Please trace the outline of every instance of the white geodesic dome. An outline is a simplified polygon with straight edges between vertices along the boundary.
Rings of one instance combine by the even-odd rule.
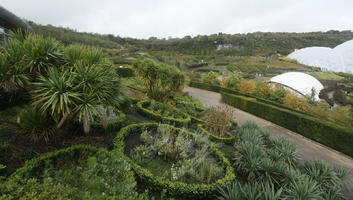
[[[320,100],[318,95],[320,91],[324,88],[320,81],[319,81],[315,78],[313,76],[300,72],[288,72],[276,76],[272,78],[271,78],[270,82],[279,84],[286,88],[288,88],[296,92],[301,95],[307,96],[311,96],[312,92],[312,87],[315,91],[315,100]]]
[[[353,73],[353,40],[351,40],[334,47],[336,48],[320,47],[309,47],[297,50],[288,55],[289,58],[296,59],[300,63],[311,66],[318,67],[331,71],[338,72]]]
[[[337,52],[339,52],[343,61],[343,72],[350,73],[352,73],[353,75],[353,40],[349,40],[349,41],[343,43],[335,47],[334,50]]]

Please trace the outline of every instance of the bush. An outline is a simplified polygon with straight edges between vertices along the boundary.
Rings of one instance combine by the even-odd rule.
[[[219,137],[229,137],[228,132],[231,127],[230,124],[234,123],[233,116],[234,118],[234,110],[229,106],[226,105],[224,106],[211,107],[208,111],[205,117],[205,128],[213,134]]]
[[[183,126],[189,123],[190,123],[191,119],[189,115],[185,113],[182,112],[176,108],[172,106],[158,102],[146,100],[144,100],[137,103],[137,109],[140,113],[146,117],[156,120],[160,122],[168,123],[173,124],[176,126]],[[176,115],[179,117],[164,116],[162,115],[158,112],[153,112],[160,109],[162,110],[166,110],[171,114]],[[153,110],[146,108],[149,106],[151,106]]]
[[[208,73],[202,77],[202,82],[206,84],[214,85],[218,85],[219,86],[221,82],[220,81],[218,78],[218,74],[213,72],[210,72]]]
[[[235,89],[238,88],[238,87],[241,82],[241,78],[237,76],[233,75],[232,75],[226,79],[224,87],[231,89]]]
[[[238,86],[238,90],[241,92],[248,94],[252,94],[254,93],[256,89],[256,85],[253,81],[249,80],[241,80],[240,84]]]
[[[148,170],[144,168],[137,164],[133,161],[127,156],[123,154],[123,158],[128,161],[131,165],[136,174],[139,181],[140,181],[150,189],[160,191],[165,190],[167,194],[176,197],[184,199],[186,198],[197,199],[213,199],[217,192],[217,187],[224,188],[226,184],[235,179],[235,176],[229,162],[219,150],[215,146],[210,146],[212,153],[222,165],[226,173],[224,177],[211,184],[187,184],[183,182],[175,181],[171,181],[159,176],[155,176]],[[115,148],[120,152],[123,153],[125,152],[125,138],[132,134],[141,133],[145,130],[157,129],[160,124],[154,123],[146,123],[142,124],[136,124],[130,125],[121,129],[114,141]],[[175,128],[168,126],[178,132],[182,129]],[[186,131],[187,134],[194,136],[194,134]]]

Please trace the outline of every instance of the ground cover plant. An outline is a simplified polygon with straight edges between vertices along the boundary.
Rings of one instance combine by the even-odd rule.
[[[343,190],[343,180],[345,179],[346,171],[340,168],[333,167],[322,161],[305,162],[301,164],[296,154],[296,146],[282,137],[276,138],[269,137],[269,132],[261,130],[255,123],[248,122],[232,133],[235,138],[234,146],[235,150],[233,164],[238,180],[227,186],[227,189],[220,189],[220,194],[219,199],[315,199],[344,199]]]

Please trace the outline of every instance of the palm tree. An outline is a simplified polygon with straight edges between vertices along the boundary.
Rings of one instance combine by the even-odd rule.
[[[39,82],[33,83],[34,90],[32,92],[33,103],[32,104],[44,113],[49,113],[54,119],[57,123],[57,128],[60,128],[69,115],[73,113],[73,109],[77,104],[77,102],[81,101],[81,97],[80,93],[76,92],[73,83],[73,76],[66,70],[60,72],[55,68],[48,68],[46,76],[40,75],[39,78]]]
[[[33,105],[37,107],[44,112],[49,112],[57,123],[59,129],[70,115],[73,118],[78,118],[79,122],[83,123],[84,132],[88,134],[90,125],[94,120],[94,116],[98,114],[96,108],[99,104],[106,108],[106,114],[109,115],[108,106],[117,106],[123,99],[123,89],[119,78],[109,64],[104,60],[100,51],[88,48],[79,49],[77,46],[76,49],[65,52],[72,52],[76,55],[66,55],[65,58],[71,60],[65,64],[60,71],[53,67],[48,69],[45,76],[41,75],[38,82],[34,83],[33,100]],[[78,50],[83,51],[82,54],[77,54]],[[105,115],[104,119],[108,119]]]

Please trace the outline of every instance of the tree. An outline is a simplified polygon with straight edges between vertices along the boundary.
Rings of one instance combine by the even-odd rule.
[[[150,98],[157,100],[162,100],[169,96],[171,92],[180,90],[183,86],[184,82],[184,75],[176,67],[164,64],[157,64],[149,59],[140,60],[136,61],[133,65],[137,75],[145,82],[147,94]]]

